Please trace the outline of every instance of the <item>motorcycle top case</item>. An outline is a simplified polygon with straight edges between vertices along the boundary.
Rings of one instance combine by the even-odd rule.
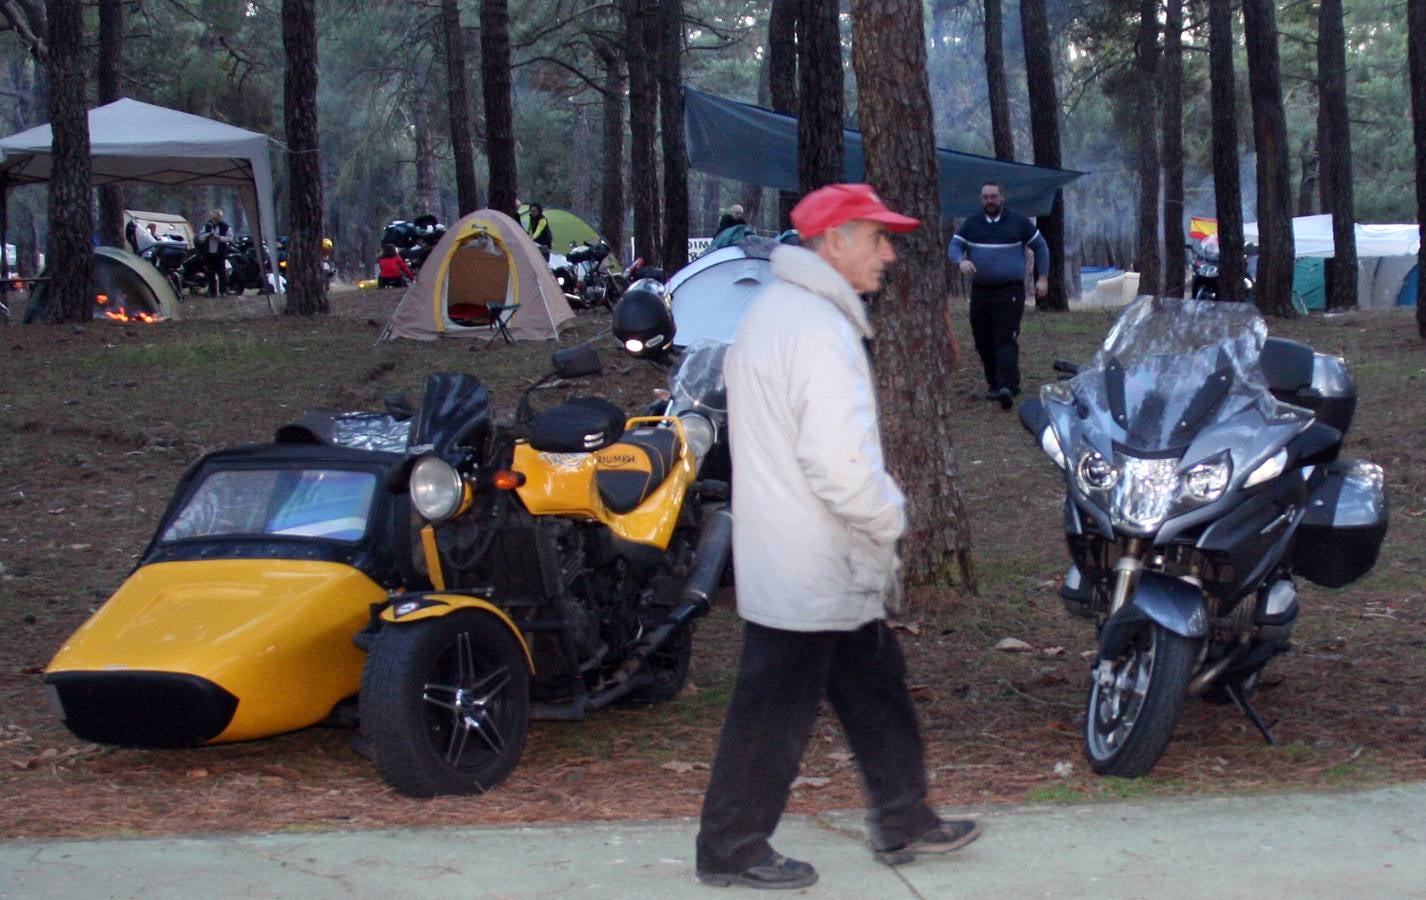
[[[1274,337],[1266,340],[1261,356],[1261,364],[1271,392],[1280,401],[1309,409],[1319,421],[1345,434],[1352,421],[1358,395],[1345,361],[1339,357],[1314,352],[1310,347],[1299,342]]]
[[[1327,587],[1342,587],[1364,576],[1376,562],[1388,526],[1388,508],[1383,471],[1378,465],[1358,460],[1340,460],[1326,466],[1326,477],[1309,498],[1306,512],[1298,529],[1292,557],[1293,570],[1315,583]]]

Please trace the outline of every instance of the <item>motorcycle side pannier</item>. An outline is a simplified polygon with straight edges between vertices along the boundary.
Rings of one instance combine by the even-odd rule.
[[[1292,558],[1293,570],[1315,583],[1327,587],[1342,587],[1362,577],[1375,563],[1388,525],[1388,510],[1383,471],[1378,465],[1358,460],[1340,460],[1327,466],[1326,477],[1309,498],[1307,511],[1298,530]]]

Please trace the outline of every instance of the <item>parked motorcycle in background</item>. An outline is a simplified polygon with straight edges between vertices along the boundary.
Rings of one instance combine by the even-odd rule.
[[[553,273],[571,305],[583,309],[605,308],[611,311],[629,284],[625,274],[616,270],[610,261],[614,259],[609,243],[601,239],[580,244],[571,243],[569,252],[566,256],[567,265],[556,268]]]
[[[435,245],[445,233],[447,229],[435,216],[427,214],[410,221],[402,220],[393,220],[383,230],[379,244],[392,244],[407,262],[413,272],[418,272]]]
[[[320,270],[323,292],[329,291],[336,274],[336,266],[329,260],[335,243],[329,238],[323,238],[321,242],[321,253]],[[282,235],[277,243],[279,273],[285,280],[287,276],[288,258],[288,235]]]
[[[1098,774],[1134,777],[1149,773],[1167,748],[1188,696],[1236,704],[1270,743],[1275,740],[1249,701],[1267,663],[1288,648],[1299,610],[1296,577],[1337,588],[1360,578],[1374,566],[1388,524],[1383,470],[1369,462],[1337,459],[1357,398],[1345,361],[1292,341],[1267,337],[1265,324],[1250,305],[1145,297],[1125,309],[1091,363],[1077,372],[1071,380],[1048,385],[1021,406],[1021,421],[1065,474],[1065,533],[1073,562],[1060,593],[1068,612],[1096,622],[1099,648],[1091,674],[1084,737],[1087,760]]]
[[[1190,288],[1190,297],[1200,300],[1214,300],[1220,298],[1219,279],[1221,256],[1217,235],[1210,235],[1190,242],[1185,245],[1193,254],[1191,263],[1192,273]],[[1245,274],[1241,299],[1247,300],[1252,296],[1253,286],[1252,278]]]

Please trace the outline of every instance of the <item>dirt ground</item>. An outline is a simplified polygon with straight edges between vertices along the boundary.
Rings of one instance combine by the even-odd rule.
[[[476,373],[504,404],[541,371],[553,345],[374,343],[397,300],[396,292],[338,291],[331,316],[308,320],[269,316],[260,297],[186,302],[183,321],[155,325],[9,326],[0,330],[0,775],[0,837],[107,835],[641,818],[696,815],[736,661],[740,631],[727,594],[698,632],[691,686],[682,697],[653,710],[609,709],[578,723],[535,723],[522,763],[507,783],[484,797],[411,800],[391,791],[350,747],[351,731],[319,727],[262,741],[187,751],[148,751],[94,745],[73,739],[46,705],[40,675],[59,644],[120,584],[143,549],[182,469],[208,449],[265,439],[308,408],[377,409],[393,390],[415,391],[426,372],[453,368]],[[954,307],[969,358],[949,387],[958,403],[954,430],[983,592],[900,624],[926,737],[933,801],[944,805],[1095,800],[1146,794],[1335,788],[1426,778],[1426,593],[1422,587],[1426,507],[1425,348],[1408,312],[1358,313],[1270,324],[1273,331],[1349,357],[1361,396],[1347,452],[1384,465],[1391,499],[1391,528],[1377,568],[1360,583],[1335,591],[1302,584],[1304,610],[1291,653],[1270,665],[1256,703],[1281,743],[1271,748],[1234,709],[1191,701],[1167,754],[1150,777],[1133,781],[1095,778],[1082,760],[1080,729],[1094,629],[1062,612],[1054,581],[1068,565],[1058,521],[1062,483],[1013,416],[984,401],[961,302]],[[791,807],[802,812],[861,806],[857,776],[833,718],[823,716],[805,760]],[[1052,358],[1086,359],[1113,319],[1103,312],[1026,316],[1021,352],[1030,385],[1052,380]],[[649,400],[659,373],[619,357],[604,337],[606,373],[592,389],[631,409]],[[596,338],[608,324],[607,316],[581,314],[574,336]],[[994,649],[1007,636],[1026,642],[1024,653]]]

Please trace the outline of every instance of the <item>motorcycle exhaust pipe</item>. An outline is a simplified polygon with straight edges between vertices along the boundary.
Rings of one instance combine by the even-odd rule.
[[[682,591],[683,604],[678,609],[693,605],[695,610],[682,616],[681,624],[696,615],[701,616],[709,611],[711,594],[716,590],[726,566],[731,547],[733,517],[725,504],[704,509],[704,519],[695,553],[696,561],[694,568],[685,581]],[[672,617],[680,618],[677,609]]]
[[[1199,696],[1220,676],[1231,666],[1244,656],[1250,645],[1250,638],[1245,634],[1241,639],[1240,643],[1221,659],[1190,680],[1187,689],[1188,696]]]

